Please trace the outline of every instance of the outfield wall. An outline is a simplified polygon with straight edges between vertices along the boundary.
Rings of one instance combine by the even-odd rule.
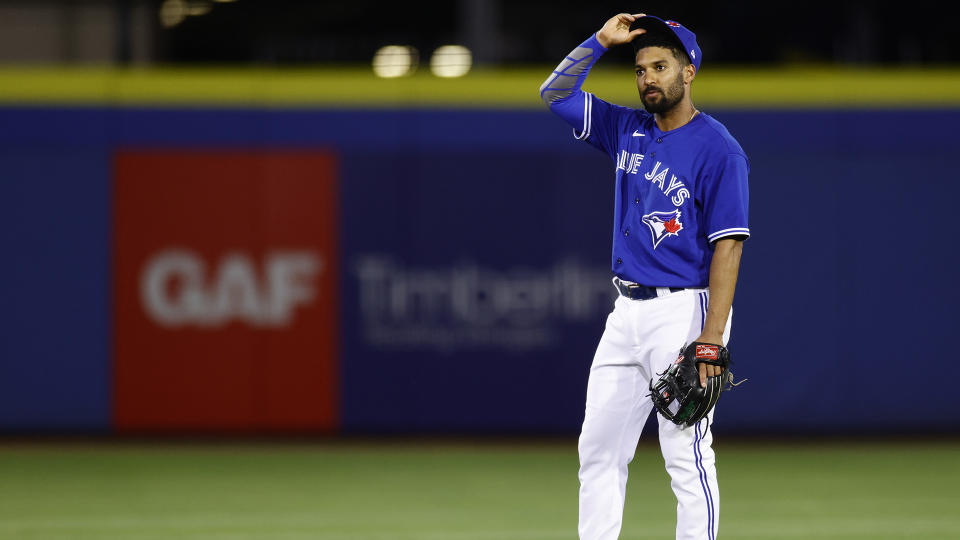
[[[544,110],[528,108],[346,108],[24,105],[0,105],[0,211],[6,264],[0,265],[0,429],[9,432],[295,431],[361,433],[574,433],[581,422],[587,369],[614,297],[608,269],[614,167],[605,156],[572,138],[569,128]],[[955,202],[960,196],[955,165],[960,109],[935,107],[921,110],[869,109],[771,110],[707,109],[739,139],[751,159],[751,237],[745,247],[730,344],[738,373],[751,381],[723,399],[716,430],[742,433],[957,432],[960,414],[936,384],[950,371],[942,352],[960,321],[952,308],[958,304]]]

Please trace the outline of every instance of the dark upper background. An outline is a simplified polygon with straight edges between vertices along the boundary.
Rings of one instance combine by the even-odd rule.
[[[412,45],[425,54],[442,44],[467,44],[479,64],[503,66],[554,62],[617,11],[641,11],[677,20],[695,31],[709,63],[766,66],[787,63],[826,63],[866,65],[944,64],[956,62],[960,51],[941,3],[925,0],[911,2],[901,10],[882,9],[883,2],[858,1],[789,3],[734,0],[723,2],[629,2],[545,0],[461,0],[441,2],[325,1],[285,0],[0,0],[0,63],[59,62],[298,65],[369,63],[376,49],[387,44]],[[191,11],[176,24],[161,24],[160,12]]]
[[[207,15],[191,18],[160,34],[158,58],[175,62],[255,62],[262,63],[367,62],[379,46],[392,43],[411,45],[425,52],[445,43],[463,43],[472,49],[480,62],[498,64],[553,62],[561,51],[576,44],[616,12],[639,10],[681,22],[697,33],[702,48],[710,63],[761,64],[800,62],[822,62],[880,64],[946,63],[958,59],[956,41],[948,30],[949,21],[935,2],[911,2],[908,10],[895,11],[881,10],[879,2],[857,1],[809,3],[790,3],[735,0],[720,2],[636,2],[534,0],[530,1],[470,0],[432,3],[402,2],[312,2],[288,0],[265,2],[243,1],[217,5]]]

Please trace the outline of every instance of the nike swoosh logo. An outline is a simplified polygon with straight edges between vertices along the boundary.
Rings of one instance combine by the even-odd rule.
[[[632,135],[632,136],[637,137],[643,137],[646,135],[644,134],[639,132],[639,130],[636,130]]]

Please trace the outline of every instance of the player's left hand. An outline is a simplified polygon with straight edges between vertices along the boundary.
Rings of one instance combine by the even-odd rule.
[[[607,48],[632,41],[637,36],[647,31],[640,28],[630,31],[630,26],[637,18],[645,16],[643,13],[633,14],[621,13],[610,18],[596,34],[597,40],[603,47]]]
[[[722,368],[719,366],[704,364],[699,364],[699,375],[701,387],[706,387],[707,383],[707,377],[718,376],[722,374]],[[722,345],[722,336],[718,335],[717,336],[704,334],[702,334],[694,341],[704,343]]]

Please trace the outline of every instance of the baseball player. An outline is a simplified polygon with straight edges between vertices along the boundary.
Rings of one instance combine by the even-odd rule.
[[[667,370],[683,346],[692,342],[725,345],[729,337],[731,309],[743,242],[749,235],[747,216],[749,162],[743,150],[722,124],[693,106],[690,87],[701,68],[702,55],[693,33],[679,23],[641,14],[618,14],[607,21],[600,30],[570,52],[540,88],[540,95],[550,110],[574,127],[574,136],[608,154],[614,163],[615,199],[611,263],[614,283],[620,294],[608,319],[590,369],[584,420],[578,446],[580,459],[579,534],[583,540],[616,540],[621,528],[627,474],[643,425],[651,412],[650,383]],[[719,497],[711,430],[713,412],[691,427],[681,427],[658,415],[660,447],[677,501],[677,539],[715,539],[718,529]],[[630,42],[634,45],[636,82],[644,111],[611,104],[580,89],[591,67],[608,48]],[[699,364],[700,385],[706,386],[707,377],[720,376],[720,367]]]

